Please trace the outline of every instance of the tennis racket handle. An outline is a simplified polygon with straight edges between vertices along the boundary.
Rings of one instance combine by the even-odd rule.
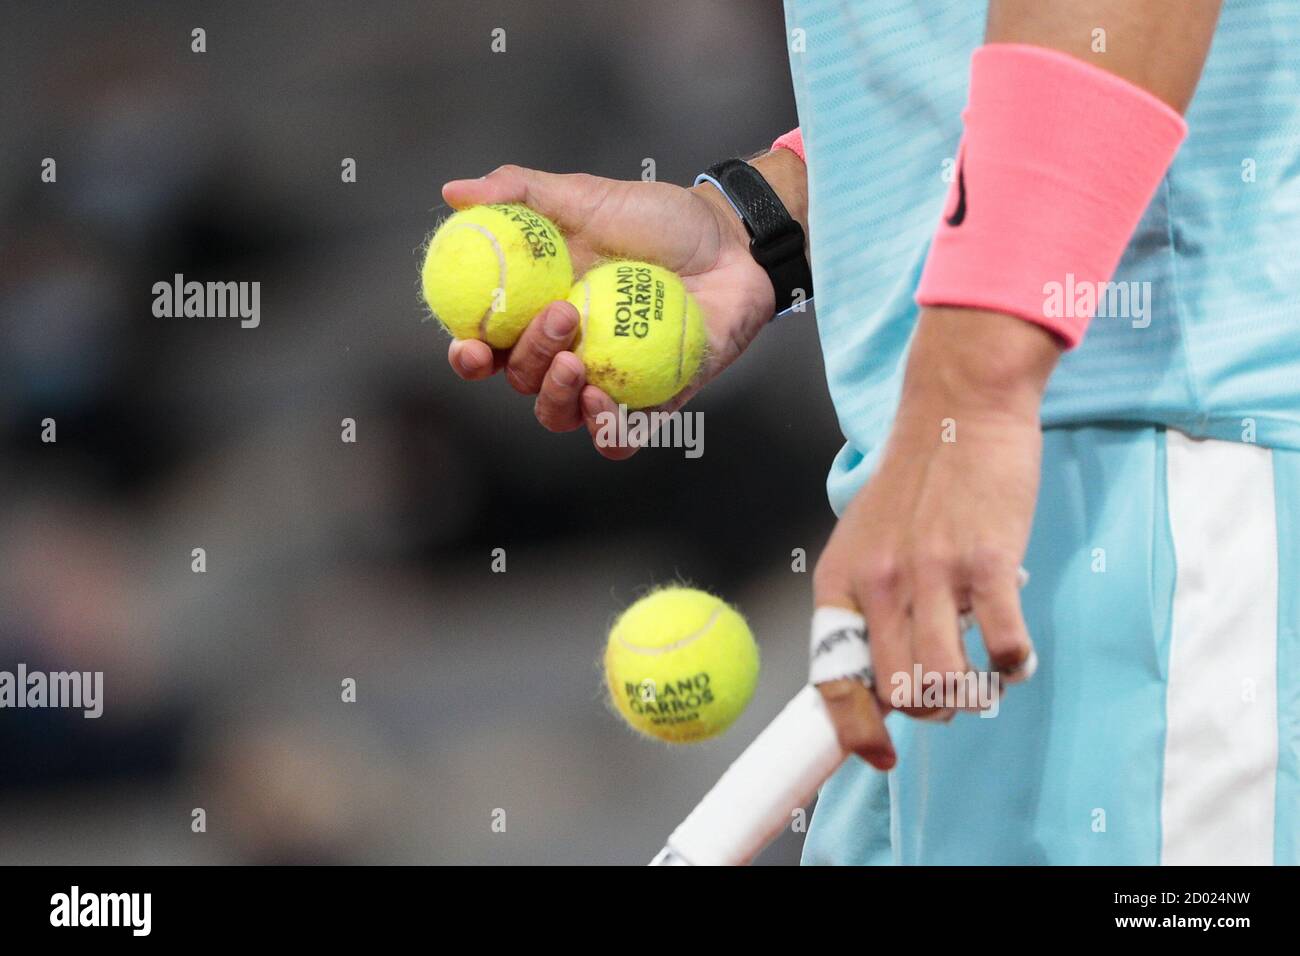
[[[653,862],[658,865],[746,865],[791,822],[792,811],[804,804],[846,758],[819,690],[809,684],[796,696],[735,761],[669,839],[666,847]]]

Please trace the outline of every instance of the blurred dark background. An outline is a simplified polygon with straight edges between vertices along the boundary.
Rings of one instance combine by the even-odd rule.
[[[548,435],[503,380],[465,385],[445,366],[446,335],[425,319],[418,293],[418,246],[444,213],[439,185],[510,163],[636,179],[650,157],[661,180],[686,184],[711,161],[760,149],[795,123],[779,0],[670,0],[659,2],[188,3],[3,3],[0,39],[0,667],[105,672],[105,713],[0,710],[0,863],[348,862],[447,863],[643,863],[737,752],[802,683],[811,575],[791,571],[793,548],[817,555],[832,524],[822,480],[839,440],[811,316],[782,320],[689,407],[705,413],[705,456],[651,449],[622,464],[601,460],[583,434]],[[635,737],[604,707],[598,660],[611,617],[651,586],[680,579],[716,591],[749,616],[764,653],[764,677],[748,714],[720,741],[676,750]],[[178,273],[199,281],[260,281],[262,326],[242,330],[237,318],[154,318],[152,285]],[[763,860],[794,861],[799,840],[787,835]],[[357,159],[358,182],[340,182],[343,158]],[[340,442],[342,419],[357,420],[357,443]],[[492,549],[506,549],[507,573],[491,573]],[[340,702],[343,679],[357,680],[357,703]],[[190,570],[194,547],[207,549],[207,573]],[[191,833],[191,811],[207,811],[207,833]],[[206,30],[207,53],[190,52],[194,28]],[[57,421],[57,444],[40,441],[45,418]],[[40,181],[45,157],[57,160],[57,182]],[[490,50],[496,28],[505,29],[506,53]]]

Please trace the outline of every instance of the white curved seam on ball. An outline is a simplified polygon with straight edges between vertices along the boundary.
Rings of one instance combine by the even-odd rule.
[[[683,308],[681,324],[681,332],[678,353],[678,363],[675,381],[679,388],[682,386],[682,376],[684,368],[685,348],[687,333],[687,326],[689,315],[690,293],[683,288]]]
[[[591,295],[590,282],[584,279],[581,284],[583,292],[583,305],[580,316],[579,337],[575,353],[580,359],[585,348],[591,305],[590,306]]]
[[[488,240],[497,258],[498,264],[498,283],[496,291],[504,295],[506,283],[506,258],[498,239],[488,228],[475,223],[458,224],[460,228],[467,228],[477,232]],[[479,324],[479,337],[486,341],[490,319],[494,312],[494,306],[497,300],[494,294]]]
[[[631,643],[619,634],[616,639],[625,648],[633,653],[653,655],[659,655],[678,650],[696,641],[709,631],[717,621],[724,608],[720,606],[715,608],[703,626],[694,632],[666,645],[655,647],[648,647]]]

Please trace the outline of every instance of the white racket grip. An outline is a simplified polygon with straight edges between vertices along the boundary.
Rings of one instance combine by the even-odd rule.
[[[848,756],[840,746],[820,692],[810,684],[797,694],[736,760],[671,836],[656,862],[697,865],[746,865],[790,823],[792,811],[804,804]]]

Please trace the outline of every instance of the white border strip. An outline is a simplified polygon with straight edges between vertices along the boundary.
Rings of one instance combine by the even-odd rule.
[[[1162,804],[1162,862],[1167,865],[1272,864],[1274,853],[1275,796],[1278,755],[1277,687],[1278,547],[1272,452],[1260,446],[1213,440],[1195,440],[1173,430],[1166,431],[1168,512],[1176,560],[1166,707],[1167,716]]]

